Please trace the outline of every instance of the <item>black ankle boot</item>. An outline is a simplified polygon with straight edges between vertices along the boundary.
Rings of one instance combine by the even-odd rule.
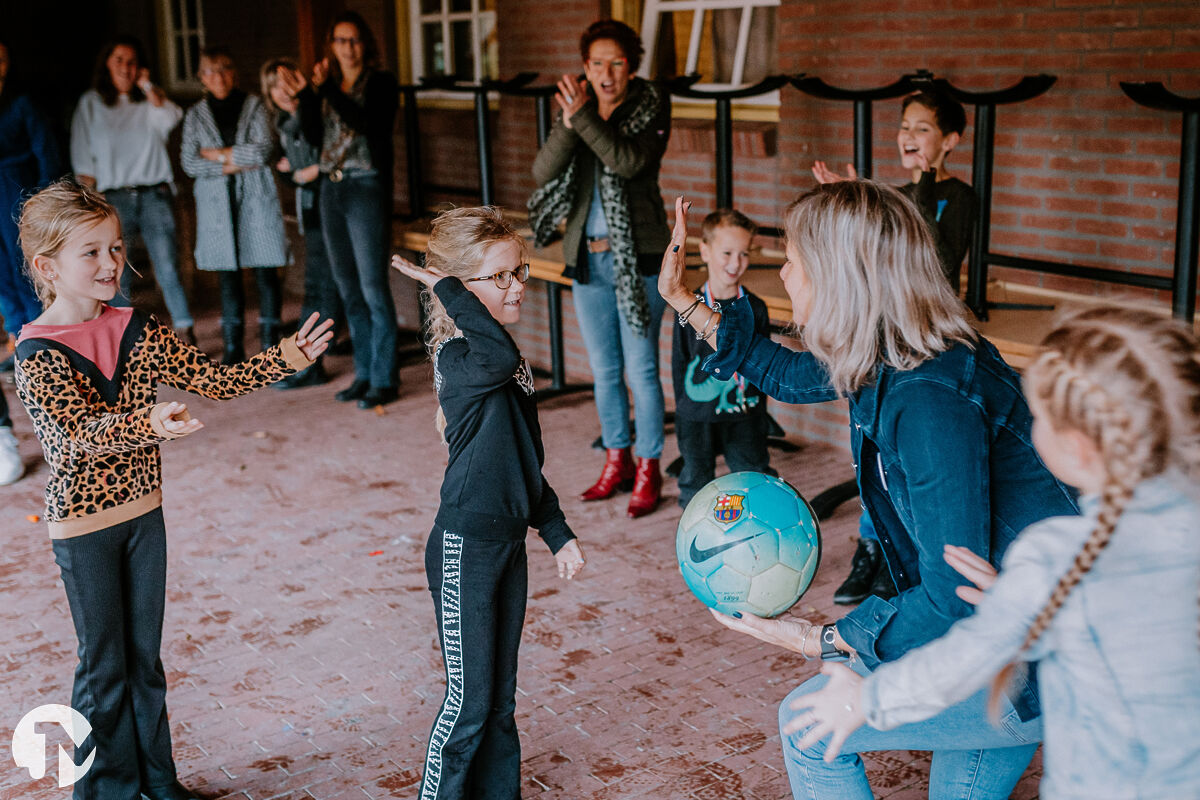
[[[261,340],[262,350],[266,350],[280,342],[280,325],[277,323],[262,323],[260,327]]]
[[[225,365],[230,365],[238,363],[244,360],[245,354],[243,341],[244,337],[244,325],[240,324],[223,325],[224,347],[221,363]]]
[[[841,605],[860,603],[870,594],[878,573],[883,565],[883,558],[879,543],[873,539],[860,539],[852,561],[850,574],[834,594],[834,602]]]
[[[877,596],[885,600],[895,597],[898,593],[889,569],[885,561],[881,558],[879,568],[870,590],[870,595]]]

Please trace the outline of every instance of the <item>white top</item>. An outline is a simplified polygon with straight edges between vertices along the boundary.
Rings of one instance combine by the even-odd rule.
[[[169,100],[157,108],[148,100],[134,103],[125,95],[120,95],[115,105],[107,107],[96,90],[87,90],[80,99],[72,121],[70,146],[72,166],[75,174],[94,176],[99,191],[124,187],[152,185],[172,181],[173,172],[166,146],[168,135],[184,115],[180,107]]]

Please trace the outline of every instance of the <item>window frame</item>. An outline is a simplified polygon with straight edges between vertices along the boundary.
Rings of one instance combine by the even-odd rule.
[[[451,22],[471,22],[472,42],[472,82],[477,84],[488,77],[483,74],[484,60],[483,40],[480,34],[482,21],[490,21],[493,31],[497,23],[497,10],[480,9],[481,0],[471,0],[471,9],[467,11],[450,11],[450,0],[439,0],[440,11],[432,13],[422,13],[420,0],[407,0],[409,44],[408,63],[414,83],[427,75],[425,71],[424,28],[432,23],[440,21],[444,51],[444,66],[452,69],[454,59]],[[465,96],[460,92],[439,93],[449,97],[460,97]],[[444,71],[441,75],[448,75],[453,73]]]
[[[742,80],[748,51],[752,16],[757,9],[782,6],[782,0],[644,0],[641,27],[641,38],[646,51],[638,75],[649,79],[651,65],[654,61],[660,27],[664,13],[694,11],[683,74],[691,74],[698,66],[705,16],[704,12],[733,9],[742,11],[735,48],[732,79],[729,83],[698,83],[693,87],[699,90],[718,91],[739,88],[746,85]],[[759,108],[769,116],[772,107],[776,118],[780,100],[779,92],[775,91],[763,96],[739,99],[738,106],[744,108]],[[715,102],[690,99],[686,103],[700,109],[713,106]]]
[[[160,52],[162,56],[163,71],[159,78],[161,84],[167,91],[177,93],[199,93],[204,90],[198,76],[198,59],[196,64],[185,64],[187,77],[182,79],[176,77],[181,58],[186,62],[189,58],[188,49],[182,45],[186,39],[195,36],[199,45],[198,50],[202,50],[207,42],[204,17],[204,0],[194,0],[196,8],[196,27],[188,28],[186,22],[186,9],[182,6],[189,0],[160,0]]]

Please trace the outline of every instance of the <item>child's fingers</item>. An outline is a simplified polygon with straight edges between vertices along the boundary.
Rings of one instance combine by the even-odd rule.
[[[857,180],[858,176],[856,169],[853,164],[847,164],[847,174],[851,180]]]

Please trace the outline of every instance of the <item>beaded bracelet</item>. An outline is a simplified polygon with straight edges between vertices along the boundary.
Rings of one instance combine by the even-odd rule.
[[[685,311],[678,313],[678,324],[682,327],[686,327],[691,316],[697,307],[702,303],[703,299],[700,295],[696,295],[695,300]]]

